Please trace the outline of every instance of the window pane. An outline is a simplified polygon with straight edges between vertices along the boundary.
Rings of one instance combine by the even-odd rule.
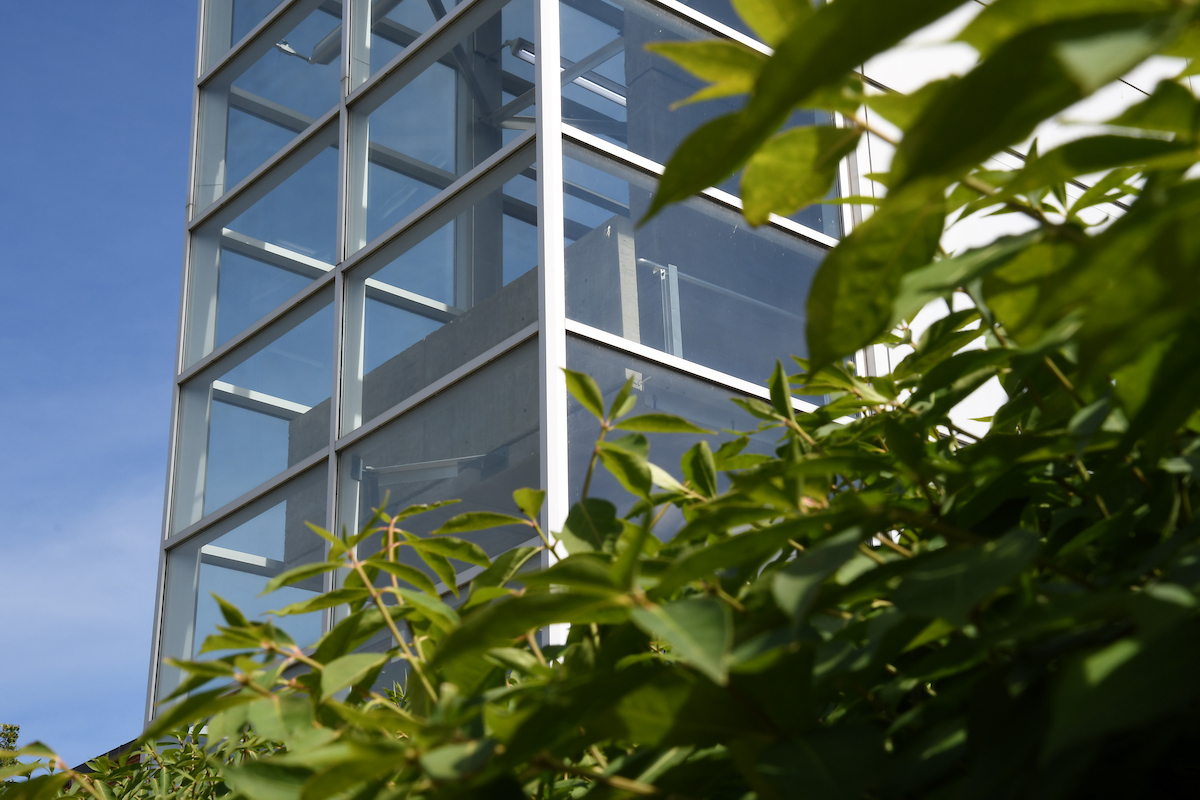
[[[820,246],[770,227],[751,229],[737,213],[700,198],[672,206],[640,228],[634,224],[644,216],[654,185],[650,178],[572,147],[564,164],[566,184],[565,206],[567,313],[570,318],[668,353],[761,384],[770,376],[777,358],[791,364],[790,355],[806,356],[805,311],[809,286],[824,252]]]
[[[231,189],[338,102],[341,71],[340,61],[341,41],[340,5],[325,4],[317,8],[270,48],[250,67],[238,75],[219,74],[202,89],[196,174],[195,211],[201,211]]]
[[[239,42],[256,26],[270,15],[273,10],[281,4],[281,0],[206,0],[204,15],[205,29],[203,37],[203,70],[209,69],[235,44]]]
[[[268,611],[313,598],[324,590],[324,576],[317,576],[259,598],[267,581],[283,571],[324,558],[323,541],[308,529],[305,522],[325,526],[327,469],[323,464],[174,549],[168,554],[164,614],[160,658],[196,658],[207,636],[216,632],[216,626],[225,624],[212,593],[234,604],[250,619],[265,619]],[[313,643],[321,634],[322,614],[316,613],[282,618],[278,625],[302,646]],[[174,690],[182,676],[180,672],[162,663],[158,685],[159,700]]]
[[[353,222],[349,245],[351,253],[382,234],[532,125],[533,89],[533,64],[513,54],[525,52],[519,43],[532,39],[532,0],[515,0],[461,41],[442,43],[440,58],[418,75],[396,75],[397,89],[380,87],[387,99],[368,98],[353,117],[352,134],[362,151],[363,170],[366,176],[364,219]]]
[[[313,158],[295,169],[291,158],[248,190],[260,198],[230,221],[215,218],[193,234],[188,297],[188,336],[185,348],[185,363],[190,365],[246,329],[330,269],[335,260],[337,205],[338,153],[333,144],[337,126],[333,126],[313,143],[319,150]]]
[[[405,520],[405,529],[424,535],[454,515],[470,511],[491,511],[518,515],[511,492],[524,487],[537,487],[540,481],[539,454],[538,347],[532,340],[493,362],[354,445],[339,457],[339,522],[356,532],[380,506],[393,513],[410,505],[455,499],[462,502]],[[493,556],[536,537],[528,526],[518,525],[463,534]],[[402,560],[424,570],[426,566],[409,547],[400,550]],[[359,546],[371,553],[379,548],[378,536]],[[454,562],[460,572],[469,565]]]
[[[633,393],[639,398],[629,416],[654,412],[674,414],[717,433],[712,435],[648,434],[651,462],[665,469],[682,482],[684,477],[679,464],[683,454],[703,438],[715,452],[722,443],[738,438],[724,431],[753,431],[760,422],[732,402],[733,391],[651,362],[571,336],[567,341],[567,362],[570,369],[586,373],[597,381],[608,405],[629,377],[634,379]],[[595,443],[600,433],[599,421],[572,398],[568,398],[569,476],[572,503],[578,501]],[[621,515],[631,509],[635,500],[606,470],[598,467],[594,472],[588,495],[616,502]],[[776,437],[771,433],[756,433],[742,452],[773,455]],[[664,538],[678,530],[684,522],[680,509],[670,506],[655,531]]]
[[[458,3],[426,0],[373,0],[371,7],[370,72],[374,74],[401,52],[420,35],[430,28]]]
[[[650,42],[707,39],[707,34],[662,9],[634,0],[565,0],[561,8],[562,51],[564,71],[563,102],[564,122],[664,165],[686,136],[708,121],[739,109],[746,101],[742,95],[671,107],[707,85],[665,58],[645,49]],[[831,236],[840,236],[840,215],[835,207],[818,205],[799,211],[793,219]],[[831,123],[826,113],[801,111],[793,114],[786,127]],[[739,195],[740,173],[719,185],[720,189]]]
[[[182,387],[173,531],[181,530],[326,446],[329,438],[329,402],[332,360],[333,314],[328,296],[318,297],[279,324],[277,331],[269,330]]]
[[[347,273],[345,338],[346,350],[342,428],[345,433],[383,412],[537,319],[536,173],[529,163],[534,151],[531,145],[523,156],[517,156],[384,249],[370,262]]]

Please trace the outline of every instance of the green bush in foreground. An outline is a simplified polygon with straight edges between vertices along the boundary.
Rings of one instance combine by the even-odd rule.
[[[827,257],[811,290],[807,360],[790,376],[781,364],[769,382],[771,402],[738,401],[779,439],[776,457],[747,455],[745,437],[714,452],[701,442],[683,457],[681,483],[650,461],[646,434],[699,430],[663,414],[628,418],[630,385],[608,403],[589,377],[568,373],[570,391],[603,425],[591,469],[608,469],[637,501],[625,519],[608,499],[585,497],[557,534],[540,527],[541,492],[524,489],[513,497],[521,516],[465,513],[424,539],[402,529],[421,506],[329,540],[329,560],[278,576],[270,589],[343,568],[342,588],[277,615],[341,606],[349,611],[312,649],[300,650],[275,624],[250,621],[224,603],[225,624],[204,649],[237,654],[180,664],[191,676],[145,737],[207,722],[206,738],[148,747],[139,762],[99,763],[92,779],[62,768],[7,787],[4,797],[39,800],[56,794],[294,800],[424,798],[923,798],[1183,796],[1200,784],[1200,557],[1194,472],[1200,465],[1200,181],[1194,180],[1200,107],[1181,74],[1115,120],[1108,130],[1029,157],[1021,169],[1003,174],[979,166],[996,151],[1023,141],[1037,125],[1159,52],[1190,56],[1200,45],[1193,2],[995,0],[961,35],[982,54],[975,71],[906,96],[864,97],[855,66],[962,4],[953,0],[838,0],[815,10],[800,0],[737,0],[746,21],[777,49],[769,59],[732,44],[663,45],[662,52],[714,82],[709,96],[753,92],[744,110],[703,126],[680,147],[663,180],[660,207],[744,169],[747,216],[755,222],[824,197],[837,160],[867,128],[856,116],[863,102],[901,129],[886,200]],[[1030,230],[951,257],[938,248],[946,224],[994,212],[1023,214]],[[438,598],[429,578],[396,558],[410,546],[441,576],[453,559],[485,566],[456,610]],[[956,429],[948,412],[992,378],[1008,396],[981,438]],[[514,522],[530,525],[545,543],[490,559],[461,534]],[[861,378],[842,359],[874,341],[914,348],[890,376]],[[912,340],[906,324],[922,306],[960,291],[973,301]],[[850,127],[777,130],[796,106],[843,112]],[[394,693],[373,689],[375,677],[392,658],[408,663],[407,683]],[[1088,227],[1083,210],[1117,200],[1128,210],[1109,225]],[[679,506],[687,523],[664,544],[655,527],[667,505]],[[811,414],[792,413],[791,394],[829,394],[831,403]],[[566,646],[538,646],[542,628],[570,624]],[[384,628],[394,637],[388,653],[355,652]],[[387,547],[367,558],[354,545],[382,529]],[[561,559],[544,571],[526,569],[545,548]],[[1077,177],[1099,174],[1090,188],[1067,189]],[[54,756],[38,744],[24,754]]]

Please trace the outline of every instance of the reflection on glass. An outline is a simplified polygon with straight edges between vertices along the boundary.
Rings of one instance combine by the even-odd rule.
[[[572,147],[564,163],[567,307],[568,317],[653,348],[758,383],[765,382],[778,358],[791,364],[790,355],[806,356],[805,311],[808,289],[825,250],[806,241],[767,226],[751,230],[737,213],[700,199],[672,206],[638,229],[634,224],[643,217],[654,186],[649,178]]]
[[[344,451],[339,460],[339,523],[356,532],[380,506],[393,513],[410,505],[460,498],[462,502],[405,520],[405,529],[424,535],[453,515],[474,510],[518,514],[511,496],[516,489],[539,486],[539,439],[538,352],[536,342],[528,342],[478,371]],[[476,542],[492,556],[537,537],[528,526],[516,525],[466,534],[462,537]],[[410,547],[400,548],[400,560],[422,569],[428,569]],[[377,535],[359,547],[372,553],[380,547]],[[460,572],[469,565],[453,562]]]
[[[206,0],[204,17],[205,29],[203,36],[204,45],[203,70],[209,69],[235,44],[239,42],[261,22],[268,17],[273,10],[281,4],[281,0]]]
[[[532,0],[514,0],[459,42],[443,42],[438,60],[413,78],[397,77],[404,84],[384,101],[369,100],[369,113],[355,115],[352,134],[362,152],[366,175],[364,218],[353,223],[348,249],[356,250],[400,221],[532,125],[533,89],[532,40]],[[414,3],[442,11],[441,0],[405,0],[393,13]]]
[[[401,52],[419,36],[430,28],[458,3],[439,0],[374,0],[371,5],[370,66],[371,75],[376,72]]]
[[[633,392],[638,398],[630,416],[654,412],[674,414],[716,433],[710,436],[667,434],[650,434],[650,461],[668,471],[680,481],[684,479],[679,463],[683,454],[701,439],[706,439],[714,452],[725,442],[739,437],[727,431],[753,431],[760,422],[731,401],[732,391],[639,358],[573,337],[567,337],[567,362],[570,369],[588,374],[598,383],[608,405],[629,378],[634,379]],[[578,500],[600,427],[594,416],[570,397],[568,404],[568,473],[572,503]],[[606,470],[598,468],[593,475],[588,495],[616,502],[622,515],[631,508],[635,500]],[[772,455],[777,437],[771,433],[756,433],[742,453]],[[656,530],[664,539],[684,524],[681,512],[673,506],[668,508]]]
[[[738,110],[744,103],[745,97],[729,97],[671,108],[674,104],[708,85],[666,59],[645,49],[650,42],[704,39],[701,31],[666,11],[639,0],[564,0],[561,8],[563,105],[563,122],[663,164],[687,135],[711,119]],[[819,205],[802,210],[792,217],[797,221],[834,237],[840,235],[840,217],[835,207]],[[829,115],[815,112],[796,112],[786,127],[830,123]],[[739,192],[740,175],[735,175],[718,187],[735,194]],[[713,1],[726,6],[726,0]]]
[[[346,284],[345,366],[342,429],[346,433],[537,320],[537,284],[533,268],[537,262],[536,172],[530,164],[534,148],[528,145],[526,152],[515,157],[381,252],[369,263],[348,272]]]
[[[333,142],[336,131],[335,125],[319,137],[314,146],[328,145],[296,169],[290,158],[262,182],[250,187],[250,195],[237,201],[242,205],[255,201],[232,220],[213,219],[193,234],[189,280],[187,334],[184,359],[188,366],[237,335],[333,267],[336,244],[338,156]]]
[[[340,81],[341,24],[340,5],[322,4],[276,42],[256,42],[253,46],[263,51],[257,61],[239,75],[226,75],[224,70],[206,84],[202,92],[196,170],[195,212],[201,211],[230,190],[337,103]]]
[[[177,532],[326,446],[329,434],[329,402],[332,360],[333,314],[328,297],[318,297],[280,324],[284,330],[269,330],[181,388],[181,408],[173,531]]]
[[[324,558],[323,541],[306,527],[306,521],[323,527],[326,523],[326,469],[323,465],[308,472],[169,552],[167,564],[167,580],[160,657],[185,659],[197,657],[206,637],[224,623],[213,593],[237,606],[250,619],[266,619],[266,612],[312,598],[323,591],[325,576],[317,576],[261,597],[266,581],[286,570]],[[313,643],[321,634],[321,613],[285,617],[279,625],[302,646]],[[182,673],[165,664],[161,665],[157,696],[161,700],[178,686]]]

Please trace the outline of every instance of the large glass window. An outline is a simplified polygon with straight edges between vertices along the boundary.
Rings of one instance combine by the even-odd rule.
[[[329,292],[324,292],[182,387],[181,396],[173,531],[181,530],[325,447],[329,438],[329,401],[331,384],[333,315]]]
[[[533,64],[514,56],[516,45],[507,44],[532,38],[532,0],[513,0],[464,38],[436,45],[440,54],[418,73],[419,65],[403,69],[355,106],[350,133],[355,144],[351,157],[355,188],[351,193],[351,231],[347,246],[351,253],[385,232],[532,125]],[[441,0],[418,0],[441,11]],[[397,10],[416,0],[406,0]]]
[[[235,207],[208,222],[193,234],[189,282],[185,364],[192,364],[238,334],[332,268],[336,258],[338,154],[335,144],[336,126],[330,126],[306,146],[235,200]],[[308,151],[317,151],[307,162]]]
[[[498,168],[481,179],[347,274],[345,334],[346,364],[343,374],[343,432],[348,432],[537,320],[537,299],[536,172],[531,162],[535,151],[532,142]]]
[[[337,103],[340,89],[341,4],[321,4],[278,40],[252,43],[250,55],[261,53],[255,62],[236,75],[240,64],[234,64],[209,80],[202,89],[196,162],[195,213],[203,210],[254,171]]]
[[[777,358],[791,364],[790,355],[806,356],[805,311],[809,286],[825,250],[809,241],[768,226],[751,230],[737,212],[699,198],[671,206],[641,228],[635,225],[645,213],[655,182],[641,173],[572,146],[564,163],[567,309],[570,318],[679,357],[761,384],[770,374]]]
[[[700,39],[709,36],[673,14],[641,0],[564,0],[561,10],[563,73],[563,122],[663,165],[687,135],[713,118],[735,111],[744,104],[745,97],[729,97],[672,108],[675,104],[707,85],[665,58],[645,49],[648,43]],[[799,211],[792,219],[834,237],[840,236],[840,218],[836,207],[819,204]],[[787,127],[831,123],[828,113],[802,111],[793,114]],[[740,173],[723,182],[718,188],[735,194],[739,192]]]
[[[307,521],[322,527],[326,524],[326,500],[327,468],[322,464],[170,551],[167,560],[167,588],[159,657],[186,659],[197,657],[206,637],[224,623],[213,593],[234,604],[250,619],[265,619],[267,611],[312,598],[325,590],[325,576],[313,577],[260,598],[266,581],[290,568],[324,559],[323,541],[306,526]],[[287,617],[279,625],[302,646],[314,642],[321,634],[322,614],[316,613]],[[178,686],[182,674],[164,663],[160,668],[157,698],[165,697]]]
[[[348,448],[339,458],[339,523],[356,532],[378,507],[393,513],[410,505],[455,499],[462,502],[405,520],[404,528],[419,534],[427,534],[451,516],[472,510],[518,514],[511,496],[516,489],[540,485],[538,347],[533,340],[512,351]],[[536,537],[528,526],[514,525],[464,535],[493,556]],[[424,570],[424,562],[409,548],[400,548],[401,559]],[[378,536],[361,545],[367,553],[379,549]],[[469,565],[455,563],[460,572]]]
[[[630,416],[653,412],[674,414],[713,431],[713,435],[650,434],[650,461],[668,471],[680,481],[684,479],[680,465],[683,454],[701,439],[706,440],[714,452],[724,443],[739,437],[730,431],[753,431],[760,422],[732,401],[733,391],[649,361],[574,337],[567,337],[567,359],[569,368],[590,375],[599,385],[608,405],[629,378],[633,378],[633,392],[638,398]],[[592,414],[570,397],[568,404],[568,475],[572,503],[579,499],[594,445],[600,434],[600,425]],[[589,496],[616,501],[622,514],[628,511],[635,501],[606,470],[597,467],[589,489]],[[743,453],[773,455],[776,437],[770,433],[754,433]],[[656,529],[660,536],[672,534],[685,523],[679,508],[669,507]]]

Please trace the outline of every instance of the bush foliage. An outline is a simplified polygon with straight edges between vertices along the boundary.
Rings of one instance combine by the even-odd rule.
[[[148,732],[140,761],[96,762],[92,779],[62,768],[8,786],[6,797],[39,800],[56,794],[297,800],[424,798],[901,798],[1074,797],[1195,792],[1200,731],[1200,539],[1194,513],[1200,452],[1200,181],[1195,180],[1200,111],[1184,70],[1104,126],[999,172],[987,159],[1028,139],[1041,124],[1158,53],[1190,58],[1200,47],[1196,4],[1182,0],[994,0],[958,36],[981,54],[974,70],[906,95],[866,95],[857,66],[964,4],[961,0],[735,0],[739,13],[776,50],[768,58],[735,43],[659,45],[660,52],[712,82],[705,96],[750,93],[743,110],[707,123],[684,142],[666,169],[655,211],[742,170],[746,217],[755,224],[825,197],[838,161],[866,134],[896,142],[884,201],[827,256],[810,293],[807,361],[774,371],[768,401],[736,400],[779,440],[775,457],[747,455],[745,437],[713,451],[702,441],[684,455],[679,480],[652,462],[645,433],[697,434],[700,430],[668,415],[629,416],[630,384],[608,403],[588,376],[568,372],[570,391],[602,424],[591,468],[609,470],[637,502],[623,519],[609,498],[584,497],[557,533],[542,530],[540,491],[516,492],[513,515],[464,513],[424,539],[404,531],[404,520],[428,507],[377,517],[362,533],[324,536],[330,557],[272,579],[269,589],[341,569],[341,589],[276,615],[343,607],[339,623],[312,648],[301,649],[273,622],[252,621],[224,602],[225,624],[203,647],[231,655],[179,664],[190,676]],[[946,227],[997,214],[1021,214],[1027,231],[950,255],[939,246]],[[485,567],[455,606],[396,553],[411,546],[437,575],[453,576],[449,558]],[[490,559],[463,534],[513,522],[531,526],[545,543]],[[950,410],[993,379],[1006,397],[980,437],[959,429]],[[888,376],[857,376],[844,359],[874,342],[912,350]],[[928,302],[956,295],[969,301],[914,337],[907,324]],[[796,107],[838,111],[846,125],[778,130]],[[408,664],[405,684],[387,692],[373,684],[393,658]],[[792,394],[828,394],[830,403],[808,414],[793,411]],[[387,653],[359,652],[366,639],[388,629],[394,640]],[[671,537],[656,527],[670,504],[687,520]],[[382,529],[387,547],[367,557],[355,545]],[[538,631],[569,624],[565,645],[548,646]],[[159,738],[207,722],[204,740]],[[895,127],[876,131],[861,119],[863,105]],[[1099,224],[1094,211],[1107,202],[1124,212]],[[546,549],[558,560],[534,570]],[[55,757],[38,744],[24,755]],[[31,763],[4,772],[33,774]]]

